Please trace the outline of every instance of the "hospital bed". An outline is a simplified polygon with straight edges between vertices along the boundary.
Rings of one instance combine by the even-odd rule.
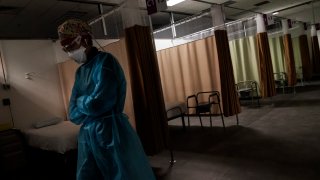
[[[31,162],[32,170],[35,173],[39,173],[38,179],[45,178],[60,179],[75,179],[76,164],[77,154],[77,137],[81,126],[76,125],[69,121],[61,121],[57,123],[37,128],[32,128],[22,131],[28,146],[28,154],[29,162]]]
[[[34,128],[22,131],[25,136],[28,145],[34,148],[38,148],[42,150],[57,152],[57,153],[64,154],[69,151],[77,149],[77,137],[79,132],[80,126],[76,125],[69,121],[61,121],[60,123],[39,128]]]

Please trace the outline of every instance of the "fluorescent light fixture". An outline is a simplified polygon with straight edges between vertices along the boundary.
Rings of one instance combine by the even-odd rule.
[[[275,12],[271,15],[275,15],[279,14],[279,12]]]
[[[168,0],[167,2],[167,6],[173,6],[186,0]]]

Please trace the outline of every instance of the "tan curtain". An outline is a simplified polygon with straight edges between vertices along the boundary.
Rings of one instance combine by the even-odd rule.
[[[311,38],[312,42],[312,61],[313,73],[317,74],[320,73],[320,53],[318,40],[317,36],[314,36]]]
[[[133,108],[131,89],[130,82],[128,66],[128,62],[126,52],[125,40],[124,39],[120,39],[119,41],[106,45],[108,46],[103,47],[105,51],[109,52],[115,56],[118,60],[124,70],[127,82],[127,95],[125,103],[124,112],[129,116],[129,120],[132,126],[135,127],[134,113]],[[66,61],[58,64],[60,79],[64,101],[65,109],[67,113],[68,111],[69,101],[71,94],[75,78],[75,73],[79,65],[72,60],[68,60]]]
[[[63,99],[66,113],[68,113],[69,101],[71,96],[72,90],[74,83],[75,79],[75,75],[76,69],[80,66],[72,60],[68,60],[66,61],[58,64],[59,75],[60,77],[60,82],[62,90]]]
[[[158,64],[152,40],[151,32],[149,27],[145,27],[136,25],[135,26],[125,29],[126,43],[130,70],[133,101],[136,123],[136,127],[144,148],[148,155],[153,155],[162,151],[167,145],[167,128],[166,114],[160,77]]]
[[[257,36],[258,55],[259,59],[260,75],[260,88],[261,96],[264,97],[271,97],[276,95],[275,85],[274,80],[273,69],[272,64],[271,57],[268,40],[268,36],[266,32],[262,32],[264,33],[258,33]]]
[[[228,41],[227,32],[226,30],[217,30],[213,33],[215,34],[216,48],[217,55],[219,64],[220,79],[221,85],[221,91],[223,106],[223,111],[225,116],[232,116],[232,115],[240,113],[240,105],[238,96],[236,92],[235,85],[232,62],[231,57]]]
[[[308,44],[307,35],[300,35],[299,38],[299,43],[301,55],[302,64],[302,68],[303,78],[306,80],[310,80],[312,77],[312,71],[310,63],[310,56]]]
[[[212,36],[207,38],[170,48],[158,51],[157,54],[165,102],[169,104],[172,103],[185,102],[187,96],[203,91],[209,91],[216,90],[221,92],[219,69],[219,65],[217,60],[216,55],[213,50],[216,49],[214,36]],[[218,108],[216,108],[214,112],[218,112]]]
[[[291,87],[295,85],[297,81],[296,77],[296,73],[294,57],[292,42],[291,35],[289,34],[285,34],[283,37],[284,50],[285,54],[286,69],[288,81],[288,86],[292,86]]]

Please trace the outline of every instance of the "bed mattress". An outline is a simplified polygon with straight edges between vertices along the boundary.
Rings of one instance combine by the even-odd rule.
[[[24,134],[26,138],[28,145],[35,148],[39,148],[43,150],[45,150],[57,152],[63,154],[71,150],[77,149],[77,139],[80,128],[80,126],[76,125],[69,121],[62,121],[60,123],[36,129],[30,129],[23,131]]]

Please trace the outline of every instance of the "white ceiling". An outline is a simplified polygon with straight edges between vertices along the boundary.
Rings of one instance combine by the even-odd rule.
[[[16,39],[23,38],[34,39],[57,38],[56,27],[64,20],[71,17],[80,18],[86,20],[90,20],[99,16],[98,3],[103,4],[103,11],[108,12],[124,0],[0,0],[0,39]],[[276,16],[286,17],[301,21],[313,23],[313,18],[317,24],[320,20],[320,1],[314,2],[312,7],[312,0],[269,0],[269,3],[258,7],[254,5],[265,0],[234,0],[233,4],[230,0],[187,0],[173,7],[169,7],[166,11],[160,12],[151,16],[154,27],[157,28],[166,25],[170,22],[170,12],[172,12],[176,21],[181,19],[208,9],[213,4],[227,4],[225,11],[227,19],[234,20],[245,17],[252,16],[257,13],[271,13],[277,11],[281,12]],[[99,24],[95,25],[95,34],[102,34],[101,25]],[[145,0],[139,0],[140,9],[145,9]],[[109,25],[111,29],[114,25]]]

